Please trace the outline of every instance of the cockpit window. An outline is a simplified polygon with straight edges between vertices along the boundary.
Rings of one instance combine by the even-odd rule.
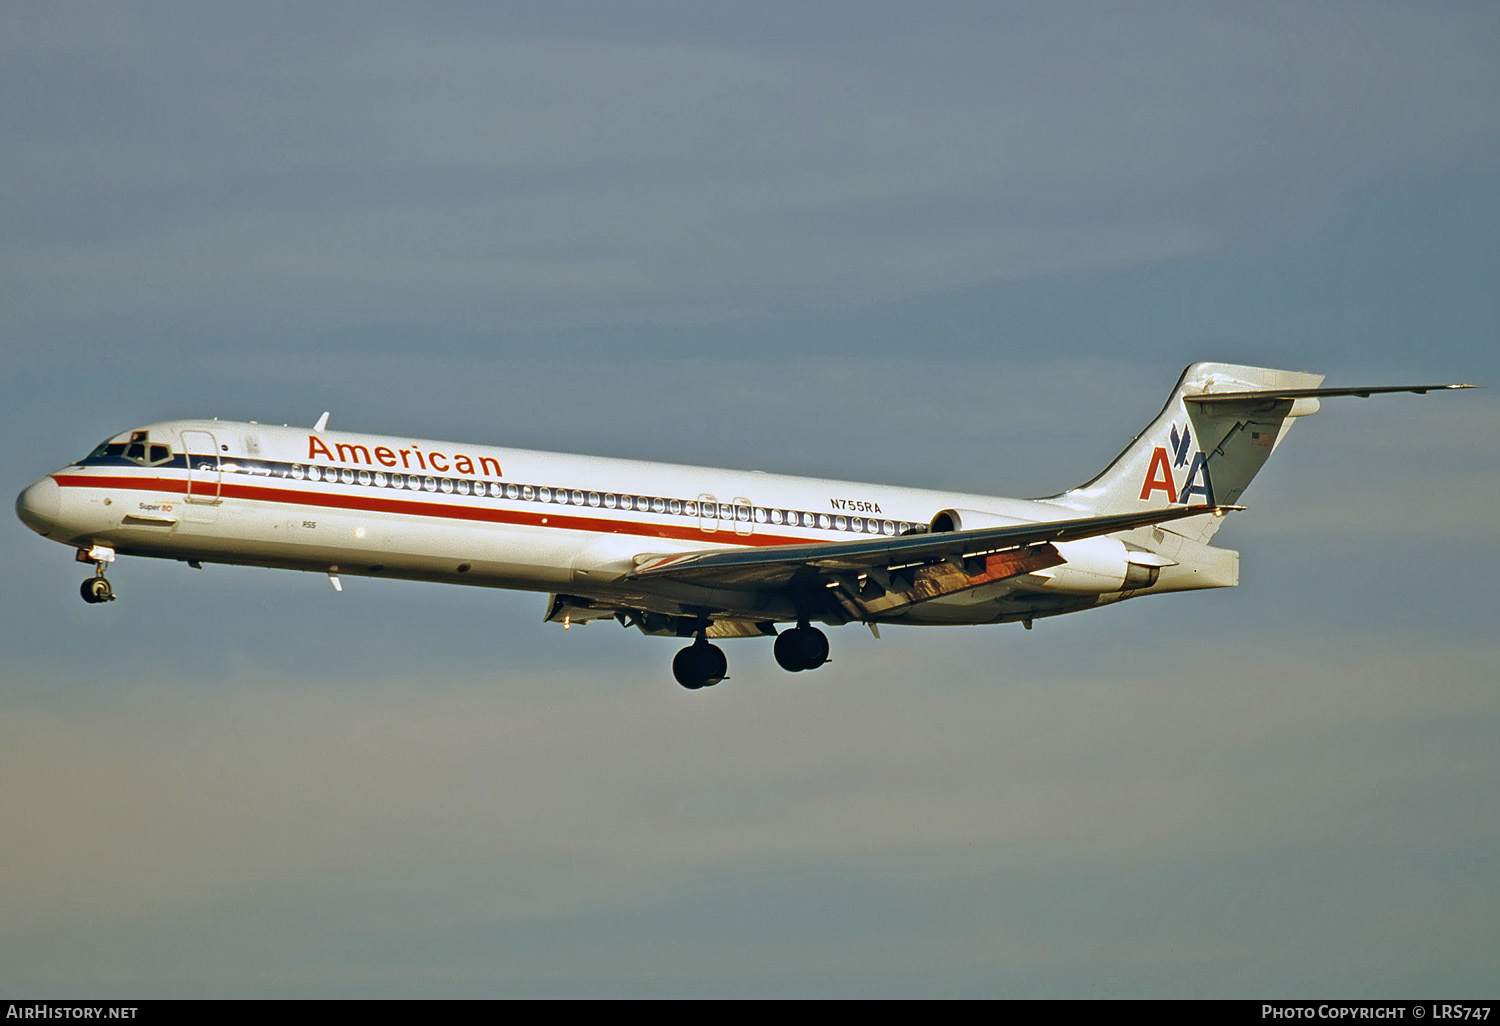
[[[88,459],[96,459],[108,456],[114,456],[123,457],[125,453],[126,443],[120,442],[105,442],[100,445],[89,455]]]
[[[89,456],[89,460],[111,457],[124,458],[143,466],[155,466],[168,462],[172,459],[172,448],[164,443],[150,441],[148,431],[134,431],[130,433],[129,441],[107,441],[99,445]]]

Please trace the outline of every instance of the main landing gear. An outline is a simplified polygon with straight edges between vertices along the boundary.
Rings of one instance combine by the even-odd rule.
[[[688,689],[694,690],[715,685],[727,676],[727,660],[722,650],[708,642],[701,632],[693,644],[679,651],[673,661],[673,673],[679,684]]]
[[[818,668],[827,661],[829,646],[826,634],[802,621],[797,627],[784,631],[778,635],[774,647],[774,655],[777,662],[783,669],[794,672]]]
[[[678,683],[692,691],[717,684],[727,676],[727,660],[722,650],[707,641],[701,632],[693,644],[679,651],[673,661],[673,673]],[[774,653],[777,663],[784,669],[795,672],[817,668],[828,661],[829,644],[825,633],[804,623],[782,632],[775,638]]]

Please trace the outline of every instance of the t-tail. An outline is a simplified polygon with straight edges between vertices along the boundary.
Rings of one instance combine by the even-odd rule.
[[[1289,433],[1296,418],[1318,412],[1320,398],[1472,387],[1465,385],[1415,385],[1321,388],[1322,374],[1208,362],[1191,364],[1183,373],[1162,411],[1102,473],[1085,484],[1049,500],[1093,514],[1127,513],[1179,505],[1235,505],[1260,469]],[[1223,517],[1208,515],[1175,521],[1167,530],[1205,544],[1222,523]]]

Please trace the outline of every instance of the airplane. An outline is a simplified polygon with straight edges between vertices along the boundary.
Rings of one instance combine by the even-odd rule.
[[[96,605],[116,598],[105,569],[120,555],[315,571],[342,591],[342,576],[387,577],[549,593],[544,621],[571,626],[609,618],[648,634],[694,639],[673,660],[675,680],[694,691],[727,678],[727,657],[710,639],[774,636],[774,660],[787,671],[808,671],[828,662],[829,640],[814,624],[865,623],[878,638],[881,624],[940,625],[1023,623],[1139,597],[1238,584],[1238,552],[1208,544],[1248,485],[1299,418],[1317,412],[1321,398],[1470,388],[1464,384],[1322,388],[1323,375],[1220,363],[1194,363],[1185,370],[1160,413],[1100,475],[1063,493],[1027,500],[332,431],[325,412],[311,429],[214,420],[172,420],[130,429],[27,487],[15,502],[18,516],[31,530],[70,547],[96,570],[79,588],[85,601]]]

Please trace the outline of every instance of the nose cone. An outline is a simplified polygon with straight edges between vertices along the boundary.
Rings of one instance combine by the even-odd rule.
[[[45,536],[56,524],[60,510],[60,488],[54,479],[49,476],[36,481],[21,493],[16,500],[16,511],[18,516],[28,527]]]

